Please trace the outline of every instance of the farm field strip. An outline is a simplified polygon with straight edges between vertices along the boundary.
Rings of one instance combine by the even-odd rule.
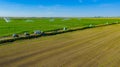
[[[120,24],[115,24],[117,25],[114,25],[102,27],[95,28],[78,31],[73,32],[69,33],[59,34],[59,35],[43,37],[35,39],[21,41],[17,41],[12,43],[7,43],[2,46],[0,46],[0,67],[14,67],[12,66],[19,67],[31,67],[35,66],[44,67],[119,67],[120,65],[119,63],[120,59],[120,53],[119,55],[120,47],[120,30]]]
[[[88,26],[92,24],[92,25],[107,24],[107,23],[120,22],[120,18],[67,18],[67,20],[63,20],[66,18],[11,18],[11,22],[7,23],[5,21],[3,18],[0,18],[0,37],[6,36],[10,36],[15,33],[22,34],[25,32],[33,33],[33,31],[38,30],[45,31],[49,31],[59,29],[63,29],[65,27],[69,29],[70,28],[75,28],[79,27]],[[49,21],[52,19],[54,19],[54,21]],[[31,22],[30,20],[32,20],[35,22]],[[26,21],[28,20],[29,20],[30,21]]]

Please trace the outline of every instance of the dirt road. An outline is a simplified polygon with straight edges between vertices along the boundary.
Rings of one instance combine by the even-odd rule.
[[[13,43],[9,43],[5,44],[2,46],[0,46],[0,67],[119,67],[120,65],[120,25],[112,25],[110,26],[100,27],[96,28],[77,31],[69,33],[61,34],[53,36],[43,37],[35,39],[28,40],[22,41],[17,41]]]

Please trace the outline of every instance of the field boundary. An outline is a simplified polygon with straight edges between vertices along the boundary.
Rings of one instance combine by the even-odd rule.
[[[106,26],[110,25],[119,24],[119,21],[118,23],[114,22],[113,23],[105,24],[94,25],[90,26],[86,26],[77,28],[73,28],[65,30],[60,29],[62,30],[55,30],[48,32],[43,32],[42,34],[38,35],[32,34],[28,37],[24,36],[21,36],[16,38],[10,37],[12,38],[4,39],[0,40],[0,44],[2,44],[12,42],[19,40],[31,39],[40,37],[45,36],[50,36],[54,35],[59,34],[70,32],[77,31],[77,30],[81,30],[93,28]]]

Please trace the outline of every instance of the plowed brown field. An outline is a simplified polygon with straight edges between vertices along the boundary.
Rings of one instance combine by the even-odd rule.
[[[73,32],[69,33],[61,34],[53,36],[41,37],[41,38],[22,41],[18,41],[11,43],[4,44],[3,46],[0,46],[0,67],[119,67],[120,65],[120,25],[118,24],[119,25],[114,25],[89,29],[78,31]]]

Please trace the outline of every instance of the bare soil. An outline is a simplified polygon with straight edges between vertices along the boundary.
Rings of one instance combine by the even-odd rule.
[[[114,25],[102,27],[95,28],[83,30],[81,31],[77,31],[69,33],[59,34],[59,35],[43,37],[29,40],[25,40],[17,41],[12,43],[8,43],[1,46],[0,47],[0,67],[119,67],[120,65],[120,25],[118,24],[119,25]]]

